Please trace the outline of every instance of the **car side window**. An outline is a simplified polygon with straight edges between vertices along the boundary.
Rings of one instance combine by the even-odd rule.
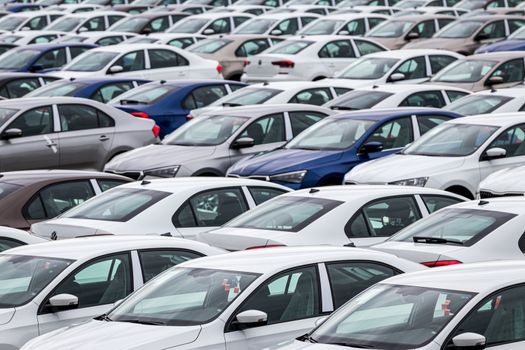
[[[383,146],[384,150],[396,148],[401,148],[412,142],[414,140],[413,135],[412,123],[410,117],[402,117],[386,123],[381,126],[367,139],[365,143],[372,142],[380,142]]]
[[[275,114],[272,114],[258,119],[250,124],[239,137],[240,138],[248,137],[253,139],[255,145],[258,145],[285,141],[285,134],[284,117],[282,113]]]
[[[47,43],[57,39],[58,36],[56,35],[44,35],[35,38],[29,42],[29,44],[42,43]]]
[[[55,290],[50,297],[61,294],[69,294],[77,296],[79,303],[78,308],[92,307],[94,306],[112,304],[124,298],[132,292],[132,269],[129,254],[124,253],[103,257],[87,263],[64,280]]]
[[[352,35],[364,35],[366,31],[366,29],[364,19],[356,19],[358,20],[354,20],[347,23],[341,28],[337,34]]]
[[[121,36],[109,36],[111,37],[106,37],[98,40],[96,43],[97,45],[102,46],[106,46],[113,45],[121,43],[125,39]]]
[[[432,213],[446,207],[462,202],[461,200],[456,198],[438,195],[420,195],[429,213]]]
[[[256,291],[251,294],[241,306],[237,309],[236,314],[248,310],[257,310],[265,312],[268,316],[267,323],[269,325],[315,317],[320,315],[320,304],[319,285],[317,269],[313,266],[299,268],[279,274],[262,284]],[[230,323],[229,330],[235,330]]]
[[[438,25],[440,29],[441,29],[447,25],[455,21],[454,19],[438,19]],[[455,16],[453,15],[456,15],[452,13],[451,15]]]
[[[364,290],[373,285],[385,279],[398,274],[392,267],[372,262],[362,262],[348,261],[350,262],[330,263],[326,264],[330,284],[334,303],[334,309],[338,308]]]
[[[495,147],[502,148],[506,150],[506,157],[523,156],[525,155],[525,124],[522,124],[515,127],[510,128],[500,134],[491,144],[487,149]]]
[[[386,19],[379,17],[370,17],[372,18],[368,18],[369,28],[371,29],[378,25],[379,24],[385,21]],[[388,15],[389,15],[389,13],[385,13]]]
[[[87,31],[102,31],[106,29],[105,24],[105,20],[103,16],[99,16],[91,19],[85,23],[82,27],[87,29]]]
[[[149,49],[148,52],[150,60],[151,69],[166,68],[174,67],[179,66],[186,66],[190,64],[185,58],[173,51],[168,50],[156,49]]]
[[[168,45],[183,49],[195,43],[193,39],[191,38],[179,38],[172,40],[167,43]]]
[[[61,67],[67,63],[66,52],[65,48],[61,48],[59,49],[51,50],[45,53],[35,62],[33,66],[39,66],[40,69],[44,69],[57,68]]]
[[[317,17],[300,17],[300,18],[302,25],[303,28],[310,23],[318,19]]]
[[[202,192],[195,195],[185,202],[175,214],[172,221],[175,227],[185,228],[192,227],[207,227],[220,226],[224,224],[239,215],[248,210],[247,204],[240,188],[227,188],[225,189],[218,189]]]
[[[0,252],[17,247],[24,245],[26,245],[24,243],[17,240],[12,239],[3,237],[1,238],[0,239]]]
[[[234,25],[236,28],[238,27],[245,22],[251,18],[249,17],[243,17],[235,16],[234,18],[233,16]]]
[[[61,128],[62,132],[84,130],[89,129],[111,127],[115,125],[114,120],[99,110],[90,106],[84,105],[62,104],[64,105],[57,105],[59,114]]]
[[[258,54],[267,49],[270,45],[267,39],[255,39],[253,40],[249,40],[245,42],[236,49],[235,54],[236,57],[246,57]]]
[[[521,28],[525,25],[525,21],[524,20],[510,19],[508,20],[509,30],[509,34],[511,34],[515,31]]]
[[[39,107],[25,112],[16,118],[5,130],[14,128],[21,129],[23,137],[28,136],[40,135],[44,134],[48,134],[53,132],[53,114],[51,106],[46,106],[42,107]]]
[[[145,69],[145,59],[143,49],[138,51],[134,51],[126,54],[119,58],[112,66],[119,66],[123,67],[123,72],[136,71]]]
[[[251,195],[256,205],[260,205],[268,200],[278,196],[282,194],[286,193],[286,191],[279,189],[275,188],[263,187],[249,186],[248,188]]]
[[[413,93],[403,100],[398,106],[423,107],[430,107],[441,108],[446,105],[444,98],[441,91],[423,91],[421,92]]]
[[[111,100],[115,98],[121,94],[134,88],[133,82],[121,82],[119,83],[113,83],[105,85],[96,90],[90,98],[99,102],[106,103]]]
[[[420,133],[420,135],[423,135],[430,130],[438,125],[451,119],[450,117],[442,116],[437,116],[419,115],[416,117]]]
[[[289,112],[289,115],[292,128],[293,137],[297,136],[300,133],[327,116],[323,113],[308,111],[295,111],[293,112]]]
[[[289,102],[290,103],[308,104],[315,105],[319,106],[331,100],[332,98],[329,88],[313,88],[311,89],[304,90],[296,94]]]
[[[339,88],[335,87],[334,89],[337,95],[338,96],[342,95],[348,92],[352,91],[352,89],[346,88]]]
[[[289,18],[291,19],[284,20],[279,23],[275,29],[276,29],[282,32],[278,35],[292,35],[296,33],[298,29],[298,23],[297,18]]]
[[[419,38],[429,38],[433,36],[436,30],[434,21],[433,19],[431,20],[423,21],[418,24],[417,25],[411,32],[415,32],[419,34]]]
[[[89,48],[85,47],[69,47],[70,52],[71,56],[72,59],[89,50]]]
[[[429,55],[429,58],[432,74],[435,74],[453,62],[457,60],[457,58],[451,56],[441,55]]]
[[[40,87],[40,81],[36,78],[29,78],[27,79],[20,79],[9,81],[5,86],[8,96],[3,96],[9,98],[19,98]]]
[[[231,26],[229,18],[221,18],[212,22],[207,28],[207,29],[211,29],[215,32],[212,34],[222,34],[229,33],[231,30]]]
[[[205,86],[194,89],[193,91],[189,93],[182,103],[183,108],[188,109],[202,108],[227,95],[228,93],[226,89],[225,85],[213,85],[211,86]]]
[[[162,32],[166,30],[170,25],[168,16],[164,16],[153,20],[144,28],[149,30],[154,33],[158,32]]]
[[[354,40],[354,42],[361,56],[377,52],[385,51],[385,49],[378,45],[369,41],[361,40]]]
[[[123,18],[125,17],[123,16],[113,15],[109,15],[108,18],[108,22],[109,26],[110,26]]]
[[[127,183],[126,181],[114,179],[97,179],[97,182],[102,192],[104,192],[110,189],[123,184]]]
[[[524,62],[522,58],[518,59],[511,60],[502,64],[492,73],[491,77],[502,77],[504,83],[511,82],[516,82],[523,81],[525,77],[525,71]]]
[[[458,99],[466,96],[469,95],[468,93],[459,91],[451,90],[447,90],[445,91],[451,103]]]
[[[489,39],[500,38],[505,37],[505,25],[503,20],[499,20],[501,21],[495,21],[491,23],[490,23],[483,28],[481,32],[487,35],[487,39]]]
[[[138,251],[141,264],[143,278],[144,284],[162,272],[178,264],[204,256],[201,254],[196,252],[183,250],[159,250],[154,249],[150,250]]]
[[[400,65],[394,72],[393,74],[400,73],[404,74],[406,80],[415,79],[425,78],[427,74],[426,69],[425,56],[421,56],[411,59],[407,60]]]
[[[421,216],[415,200],[412,196],[400,196],[376,200],[369,203],[362,207],[360,211],[350,219],[350,220],[345,226],[345,233],[349,238],[370,237],[388,237],[396,233],[400,230],[408,226],[421,218]]]
[[[355,54],[350,41],[348,40],[339,40],[330,42],[325,45],[321,49],[318,53],[319,58],[354,58]]]
[[[44,28],[48,24],[47,17],[45,16],[37,16],[39,17],[35,17],[28,22],[27,25],[31,30],[39,30]]]

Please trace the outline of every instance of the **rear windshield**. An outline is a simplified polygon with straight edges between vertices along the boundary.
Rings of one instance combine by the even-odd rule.
[[[47,85],[35,90],[25,97],[40,97],[45,96],[43,97],[60,96],[74,96],[75,92],[87,86],[87,83],[76,82],[72,82],[68,81],[64,82],[60,81]]]
[[[188,51],[192,52],[197,53],[211,54],[216,52],[224,47],[230,43],[234,41],[233,40],[221,39],[209,39],[195,45]]]
[[[508,96],[488,95],[472,95],[470,96],[466,96],[452,103],[444,108],[443,109],[455,112],[465,116],[491,113],[506,103],[512,100],[514,98]]]
[[[467,246],[471,246],[516,216],[515,214],[495,211],[471,209],[450,208],[444,209],[428,217],[416,222],[393,236],[388,240],[395,241],[413,242]]]
[[[284,90],[265,88],[250,87],[246,87],[239,90],[234,93],[229,95],[224,98],[219,100],[212,105],[221,105],[234,107],[235,106],[240,106],[257,104],[261,104],[282,92]]]
[[[180,87],[176,86],[162,85],[160,86],[156,83],[151,84],[153,85],[146,84],[131,90],[117,97],[109,103],[119,103],[123,105],[128,104],[150,104],[155,102],[166,96],[168,94],[178,89]]]
[[[291,42],[286,41],[281,44],[278,45],[274,48],[267,51],[268,53],[277,54],[288,54],[293,55],[298,53],[302,51],[306,48],[314,43],[313,41],[289,41]]]

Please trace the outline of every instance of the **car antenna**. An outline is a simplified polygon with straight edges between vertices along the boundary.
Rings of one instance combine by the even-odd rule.
[[[495,89],[493,84],[491,87],[491,88],[490,92],[493,93],[497,92],[496,87]]]
[[[373,84],[372,89],[376,89],[380,86],[377,85],[374,85]]]
[[[479,206],[485,205],[491,203],[488,201],[484,200],[480,200],[478,203]]]
[[[320,191],[319,189],[315,188],[311,188],[309,191],[310,194],[316,193]]]
[[[166,82],[166,80],[160,80],[160,84],[165,84]]]
[[[72,77],[68,80],[73,81],[77,78],[73,77]]]
[[[266,81],[267,82],[263,82],[263,86],[266,86],[270,84]]]
[[[141,183],[141,185],[146,185],[151,183],[151,181],[143,180]]]

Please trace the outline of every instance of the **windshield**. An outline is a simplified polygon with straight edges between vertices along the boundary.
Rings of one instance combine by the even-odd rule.
[[[403,35],[408,32],[410,28],[415,24],[409,21],[395,20],[390,20],[382,23],[372,30],[371,30],[367,36],[374,37],[399,37]]]
[[[415,8],[419,7],[424,6],[427,1],[425,0],[405,0],[400,2],[395,5],[396,8],[400,8],[404,9],[409,8]]]
[[[496,61],[476,60],[458,60],[442,70],[431,81],[444,82],[462,82],[466,83],[479,81],[490,72],[497,63]]]
[[[11,117],[19,111],[18,109],[6,108],[0,108],[0,127],[4,125],[5,123],[11,119]],[[3,191],[0,186],[0,198],[4,197],[3,196]],[[14,186],[16,185],[13,185],[6,184],[4,185]]]
[[[453,6],[456,7],[468,10],[472,10],[480,8],[486,3],[486,0],[464,0]]]
[[[2,19],[0,19],[0,30],[4,30],[9,31],[15,30],[19,26],[28,18],[24,17],[15,17],[9,16]]]
[[[187,326],[204,324],[216,318],[260,275],[254,273],[192,268],[175,268],[158,276],[128,298],[108,315],[112,321],[142,323],[169,326]]]
[[[40,51],[27,49],[20,50],[16,50],[11,53],[0,56],[0,69],[11,70],[20,69],[28,65],[36,59],[41,53]]]
[[[358,60],[341,73],[337,78],[354,79],[379,79],[392,69],[392,68],[400,59],[386,58],[363,58]]]
[[[216,52],[224,47],[229,44],[233,42],[233,40],[221,39],[208,39],[194,45],[190,48],[187,50],[191,52],[198,53],[211,54]]]
[[[283,231],[292,232],[298,232],[325,214],[344,202],[320,198],[290,196],[288,197],[278,197],[259,206],[250,211],[244,213],[227,223],[224,227],[246,228],[255,229]]]
[[[441,38],[466,38],[471,36],[483,25],[484,21],[477,21],[471,20],[473,21],[460,21],[451,24],[447,26],[441,31],[434,36]]]
[[[236,106],[250,105],[257,104],[261,104],[282,92],[284,90],[265,88],[245,87],[235,92],[220,99],[213,103],[213,105]]]
[[[69,260],[41,257],[2,254],[0,257],[0,308],[8,308],[20,306],[28,302],[38,295],[50,282],[73,262]]]
[[[196,118],[186,123],[172,133],[166,136],[162,142],[163,144],[172,145],[197,146],[212,146],[221,144],[229,138],[243,125],[250,119],[248,117],[226,116],[205,116]]]
[[[412,155],[438,156],[449,157],[467,156],[473,153],[482,146],[485,142],[498,128],[494,126],[467,124],[445,123],[432,129],[405,149],[402,153]]]
[[[13,35],[5,35],[0,37],[0,42],[5,43],[13,43],[21,39],[22,38],[21,36]]]
[[[74,30],[77,26],[83,22],[84,18],[70,18],[66,17],[58,20],[52,23],[48,26],[47,25],[46,30],[55,31],[59,31],[70,32]]]
[[[108,29],[108,31],[137,33],[149,22],[149,18],[138,17],[133,18],[127,18],[116,23],[112,27]]]
[[[75,92],[87,86],[87,84],[78,82],[66,82],[58,82],[46,85],[33,91],[24,97],[40,97],[45,96],[43,97],[62,96],[74,96]]]
[[[525,40],[525,27],[519,29],[508,37],[508,40],[513,40],[511,39],[520,40]]]
[[[102,51],[96,52],[89,52],[89,51],[79,56],[68,65],[63,68],[63,70],[68,71],[77,71],[90,72],[97,71],[101,70],[107,65],[115,58],[119,55],[119,53],[113,52],[106,52]]]
[[[318,20],[309,25],[297,35],[328,35],[333,34],[346,22],[343,20],[330,20]]]
[[[148,104],[153,103],[157,101],[165,96],[169,93],[175,91],[180,87],[174,86],[160,86],[156,83],[150,85],[149,84],[138,87],[118,96],[118,97],[109,102],[112,103],[118,103],[123,105],[128,104]]]
[[[443,108],[443,109],[455,112],[465,116],[490,113],[494,111],[509,101],[513,100],[512,97],[492,95],[469,95],[471,96],[466,96],[458,100]]]
[[[88,38],[84,36],[78,36],[74,35],[76,36],[66,36],[58,39],[56,42],[67,43],[80,43],[86,41]]]
[[[286,54],[293,55],[298,53],[302,51],[306,48],[314,43],[313,41],[287,40],[277,45],[273,48],[268,50],[267,53],[278,54]]]
[[[272,25],[278,21],[275,19],[253,19],[248,21],[242,25],[236,30],[235,30],[234,34],[263,34],[270,29]]]
[[[377,284],[356,297],[333,314],[318,328],[313,331],[310,335],[314,342],[324,344],[334,344],[357,348],[400,350],[420,348],[431,341],[473,297],[474,293],[455,291],[450,291],[412,286]]]
[[[350,147],[365,134],[367,130],[375,124],[375,121],[353,119],[351,118],[326,118],[306,130],[290,141],[285,147],[288,149],[326,150],[342,150]]]
[[[197,19],[194,18],[190,19],[184,19],[178,22],[173,26],[166,32],[173,33],[195,33],[199,31],[202,27],[208,23],[208,19]]]
[[[72,218],[98,220],[109,221],[126,222],[138,214],[171,194],[171,193],[162,191],[128,188],[115,188],[95,197],[73,208],[60,216],[64,218]]]
[[[393,95],[393,93],[382,92],[380,91],[352,91],[345,94],[333,100],[324,106],[334,109],[349,110],[357,110],[371,108],[388,97]]]

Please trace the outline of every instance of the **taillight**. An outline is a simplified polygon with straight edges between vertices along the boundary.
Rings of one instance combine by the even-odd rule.
[[[248,66],[250,63],[250,61],[246,59],[247,60],[244,60],[243,64],[244,62],[244,67]]]
[[[438,261],[422,262],[421,264],[428,267],[438,267],[447,266],[451,265],[462,264],[462,262],[455,260],[440,260],[442,261]]]
[[[264,246],[255,246],[247,248],[245,249],[248,250],[262,249],[267,248],[274,248],[283,247],[286,245],[268,245]]]
[[[295,64],[293,61],[289,60],[282,60],[280,61],[276,61],[272,62],[272,65],[275,65],[280,67],[281,68],[293,68]]]
[[[143,112],[131,112],[130,114],[134,116],[142,118],[149,119],[150,117],[147,113]]]
[[[154,135],[154,137],[158,137],[160,132],[160,128],[159,126],[155,124],[152,129],[152,131]]]
[[[221,65],[219,63],[216,68],[219,75],[220,74],[221,74],[223,69]]]
[[[195,117],[193,115],[189,114],[186,116],[186,120],[188,121],[193,119]]]

